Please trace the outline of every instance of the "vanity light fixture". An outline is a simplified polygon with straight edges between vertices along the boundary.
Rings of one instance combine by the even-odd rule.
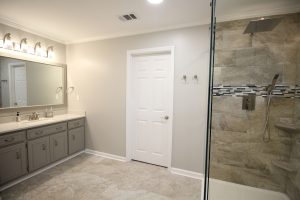
[[[47,50],[47,52],[45,48],[42,48],[41,42],[37,42],[34,46],[29,46],[27,42],[27,38],[23,38],[20,42],[20,43],[13,42],[11,39],[11,35],[10,33],[6,33],[3,38],[4,39],[0,39],[0,49],[2,48],[4,49],[11,50],[15,52],[17,52],[29,54],[39,56],[50,59],[54,57],[54,50],[53,46],[49,46]]]
[[[37,42],[34,47],[34,53],[39,56],[43,55],[42,54],[41,42]]]
[[[162,0],[147,0],[149,3],[154,4],[160,4],[164,1]]]
[[[24,38],[20,41],[20,51],[24,52],[25,54],[28,50],[28,47],[27,40],[28,39]]]
[[[7,49],[11,49],[9,50],[13,49],[13,43],[11,39],[11,34],[10,33],[6,33],[4,36],[3,41],[3,47]]]
[[[49,46],[47,49],[47,57],[49,58],[53,58],[54,56],[54,47],[53,46]]]

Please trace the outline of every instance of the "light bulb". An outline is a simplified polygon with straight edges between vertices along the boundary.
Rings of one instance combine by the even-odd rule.
[[[8,33],[4,35],[3,44],[3,46],[4,48],[12,50],[13,48],[13,43],[11,39],[11,35],[12,34]]]
[[[42,54],[41,43],[39,42],[38,41],[35,45],[34,49],[34,53],[39,56],[43,55]]]
[[[25,38],[21,40],[20,45],[20,50],[25,53],[29,52],[28,51],[28,48],[27,39]]]
[[[54,51],[53,46],[49,46],[51,47],[48,47],[47,52],[47,57],[49,58],[53,58],[54,56]]]

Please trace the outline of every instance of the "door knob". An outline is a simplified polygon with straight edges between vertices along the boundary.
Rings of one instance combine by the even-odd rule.
[[[168,118],[170,117],[166,115],[164,118],[166,120],[170,119]]]

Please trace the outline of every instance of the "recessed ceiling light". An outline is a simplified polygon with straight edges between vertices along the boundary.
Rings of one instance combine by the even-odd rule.
[[[149,3],[154,4],[160,4],[164,1],[162,0],[147,0]]]

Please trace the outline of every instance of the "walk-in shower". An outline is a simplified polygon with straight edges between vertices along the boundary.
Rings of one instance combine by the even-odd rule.
[[[208,111],[209,115],[207,141],[207,151],[206,182],[205,199],[217,200],[300,200],[300,130],[299,126],[300,116],[300,12],[282,10],[276,14],[251,15],[230,20],[221,16],[218,22],[218,11],[223,10],[218,8],[216,14],[212,16],[211,83],[209,103],[211,107]],[[255,97],[255,106],[245,110],[243,99],[248,96]],[[220,2],[213,1],[212,5],[220,3],[224,4],[227,0]],[[248,6],[244,11],[252,9]]]

